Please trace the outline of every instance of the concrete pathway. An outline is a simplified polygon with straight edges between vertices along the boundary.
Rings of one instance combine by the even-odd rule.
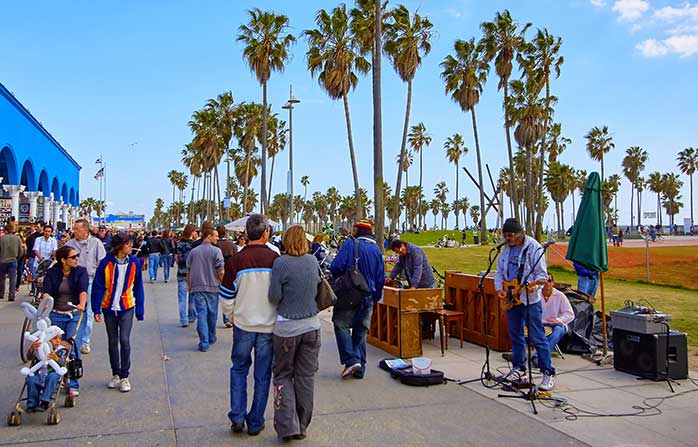
[[[690,445],[697,440],[698,393],[666,402],[663,416],[631,420],[619,419],[593,419],[566,421],[560,412],[539,406],[540,415],[533,417],[528,402],[496,398],[495,393],[477,384],[461,386],[454,383],[428,388],[412,388],[399,384],[375,366],[386,354],[371,347],[368,351],[370,367],[364,380],[340,381],[338,358],[329,313],[323,313],[323,344],[316,384],[315,413],[306,440],[293,443],[310,446],[374,446],[389,445],[412,446],[436,445],[441,446],[631,445]],[[77,408],[60,408],[63,421],[57,426],[47,426],[43,414],[26,415],[21,427],[0,426],[0,445],[72,446],[77,445],[197,445],[279,445],[272,426],[273,408],[268,404],[266,430],[256,437],[240,434],[232,435],[226,415],[229,405],[230,330],[219,326],[219,340],[208,353],[198,353],[195,327],[179,328],[176,301],[176,283],[146,285],[146,321],[134,323],[131,379],[133,390],[126,394],[105,387],[110,374],[106,352],[106,336],[103,324],[95,324],[92,353],[85,357],[85,372]],[[602,411],[618,411],[640,401],[650,392],[660,396],[667,393],[662,384],[638,383],[623,374],[623,385],[617,384],[616,372],[589,367],[578,358],[570,369],[587,366],[585,370],[561,376],[559,389],[577,405]],[[22,386],[18,345],[22,315],[18,303],[0,302],[0,399],[7,416]],[[442,359],[435,344],[426,343],[425,354],[435,359],[435,367],[445,370],[449,377],[459,379],[478,375],[484,350],[470,345],[461,350],[455,340],[451,340],[451,348]],[[625,400],[614,399],[616,385],[622,386]],[[663,438],[668,423],[672,435]],[[493,356],[493,362],[502,367],[503,362]]]

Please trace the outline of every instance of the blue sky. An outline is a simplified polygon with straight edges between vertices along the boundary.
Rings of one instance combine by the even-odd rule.
[[[3,25],[0,29],[0,79],[82,165],[80,197],[98,196],[95,159],[102,153],[107,164],[110,210],[151,214],[156,197],[171,200],[171,187],[165,175],[171,169],[184,170],[179,151],[192,138],[186,124],[193,112],[222,91],[231,90],[236,101],[261,101],[261,89],[241,58],[242,46],[235,41],[238,26],[247,20],[246,9],[256,6],[288,15],[294,35],[313,26],[315,12],[322,7],[330,9],[339,3],[328,1],[179,1],[123,2],[107,5],[96,2],[13,2],[3,5]],[[512,1],[404,1],[405,5],[429,17],[438,33],[414,81],[411,124],[424,122],[434,141],[424,154],[424,187],[429,199],[435,184],[445,179],[454,198],[455,167],[446,162],[443,144],[448,136],[460,132],[471,150],[460,163],[475,171],[475,156],[470,121],[444,93],[438,65],[451,50],[454,39],[480,38],[479,24],[494,17],[495,12],[508,8],[516,19],[562,37],[564,61],[561,78],[552,82],[552,91],[559,99],[555,116],[572,142],[560,160],[580,169],[599,169],[586,153],[584,135],[593,126],[608,125],[617,147],[605,160],[607,174],[619,172],[626,147],[640,145],[650,153],[646,171],[676,172],[675,153],[688,146],[697,146],[695,126],[698,119],[695,75],[698,71],[698,4],[655,0],[522,0]],[[294,113],[295,191],[301,191],[300,175],[310,176],[309,192],[335,186],[346,195],[353,190],[342,103],[330,101],[307,71],[305,60],[306,42],[300,38],[284,73],[274,73],[269,84],[269,101],[281,117],[290,84],[301,101]],[[404,114],[406,88],[385,58],[383,68],[383,134],[385,178],[394,185]],[[490,164],[494,176],[507,160],[500,98],[495,75],[491,75],[477,110],[483,161]],[[361,184],[372,189],[372,118],[370,77],[361,77],[357,90],[349,96]],[[273,192],[286,190],[287,151],[276,161]],[[629,185],[624,180],[620,194],[621,222],[629,221]],[[475,189],[461,169],[460,192],[476,204]],[[688,177],[683,192],[684,209],[676,218],[688,217]],[[644,211],[654,211],[655,197],[646,193]],[[415,167],[409,173],[410,184],[416,184],[419,170]],[[570,223],[571,203],[566,202],[566,224]],[[554,225],[554,214],[549,211],[545,224]]]

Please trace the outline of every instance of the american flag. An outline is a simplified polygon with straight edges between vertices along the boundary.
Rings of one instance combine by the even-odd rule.
[[[102,164],[102,158],[100,155],[100,159],[99,157],[95,162],[97,164]]]
[[[104,166],[97,171],[97,172],[94,177],[95,179],[96,180],[97,180],[104,176]]]

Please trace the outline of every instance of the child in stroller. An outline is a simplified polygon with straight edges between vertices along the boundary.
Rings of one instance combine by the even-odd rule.
[[[50,366],[43,367],[35,374],[27,376],[25,381],[27,392],[26,413],[33,413],[38,411],[42,412],[48,409],[54,395],[57,394],[62,376]],[[49,340],[53,350],[49,353],[48,358],[52,359],[61,367],[65,367],[71,346],[68,342],[62,340],[62,334],[60,333]],[[36,354],[41,345],[41,341],[36,341],[30,346],[29,351],[31,355],[35,355],[33,364],[39,360]]]

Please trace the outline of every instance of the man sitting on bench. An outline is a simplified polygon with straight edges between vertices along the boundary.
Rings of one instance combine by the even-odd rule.
[[[560,291],[554,288],[554,281],[553,276],[549,273],[547,282],[543,285],[542,294],[543,298],[542,303],[542,317],[551,353],[555,351],[556,346],[564,335],[568,332],[568,325],[574,320],[575,316],[569,301],[565,295]],[[548,330],[549,327],[552,331]]]

